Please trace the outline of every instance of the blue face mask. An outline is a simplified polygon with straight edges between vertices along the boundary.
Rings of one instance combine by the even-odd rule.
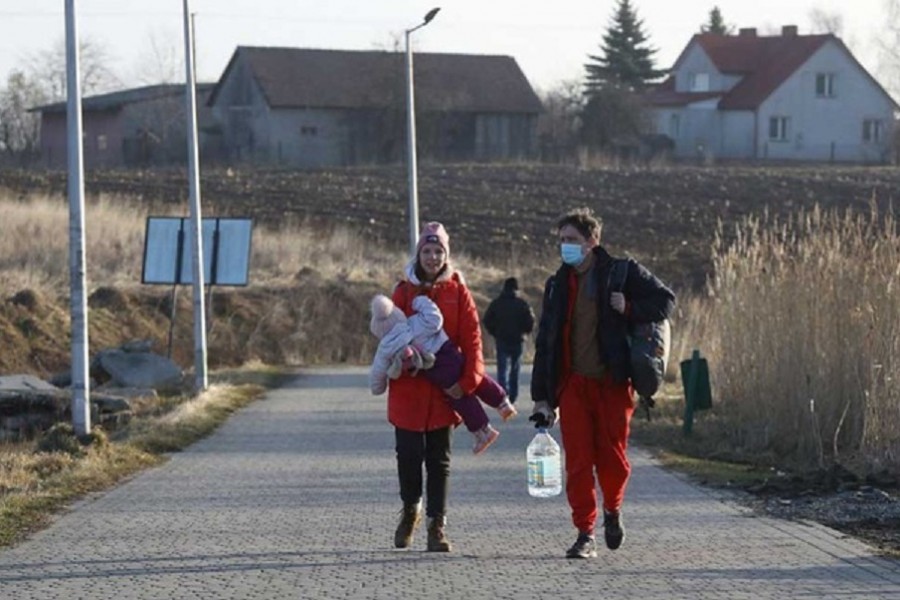
[[[580,244],[566,243],[561,243],[560,248],[562,261],[566,264],[572,266],[578,266],[584,259],[584,255],[582,251],[582,247]]]

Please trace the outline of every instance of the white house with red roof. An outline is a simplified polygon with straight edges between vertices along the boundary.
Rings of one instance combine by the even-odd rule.
[[[900,107],[855,58],[839,38],[831,34],[799,35],[796,26],[783,26],[781,35],[759,36],[755,29],[741,29],[737,35],[695,34],[673,65],[670,77],[647,95],[655,131],[673,138],[676,157],[885,163],[891,156],[895,113]]]

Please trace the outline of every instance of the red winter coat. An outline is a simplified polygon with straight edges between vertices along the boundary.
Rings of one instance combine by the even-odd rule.
[[[407,316],[412,313],[412,299],[419,294],[425,294],[438,306],[444,318],[444,329],[451,341],[459,347],[465,359],[465,365],[459,383],[465,394],[472,393],[484,377],[484,366],[481,333],[477,308],[470,292],[459,274],[448,268],[433,285],[428,287],[420,285],[411,270],[407,269],[408,279],[399,283],[393,293],[392,300]],[[462,420],[453,410],[444,393],[424,377],[404,375],[390,382],[388,393],[388,421],[397,428],[414,431],[430,431],[459,424]]]

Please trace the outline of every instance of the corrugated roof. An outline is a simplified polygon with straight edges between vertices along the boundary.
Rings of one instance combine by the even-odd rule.
[[[375,108],[402,105],[405,97],[405,54],[396,52],[331,50],[266,47],[238,47],[210,99],[210,104],[214,104],[219,90],[239,56],[245,60],[271,107],[278,108],[312,107],[321,108]],[[425,109],[489,112],[541,112],[542,105],[515,60],[509,56],[424,53],[414,53],[415,88],[417,103]]]
[[[155,99],[184,93],[185,88],[183,84],[157,84],[96,95],[82,97],[82,111],[115,111],[127,104]],[[67,108],[67,103],[62,101],[28,109],[33,112],[39,111],[48,113],[65,112]],[[208,93],[215,85],[210,83],[197,83],[197,91],[200,94]]]

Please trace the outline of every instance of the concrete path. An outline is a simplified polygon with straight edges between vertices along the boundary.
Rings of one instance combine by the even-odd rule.
[[[596,560],[574,562],[561,557],[574,538],[565,498],[533,499],[525,491],[524,448],[534,433],[523,416],[500,427],[501,439],[484,456],[472,457],[470,435],[463,429],[455,434],[449,529],[455,552],[445,555],[424,552],[424,532],[420,531],[412,550],[393,550],[392,537],[399,509],[391,427],[385,422],[385,398],[369,396],[363,369],[315,370],[236,415],[214,435],[113,490],[81,502],[47,529],[15,548],[0,552],[0,597],[14,599],[240,599],[251,598],[468,599],[606,598],[625,599],[900,599],[900,564],[876,557],[872,549],[823,527],[763,518],[659,468],[643,451],[631,451],[634,472],[624,511],[629,538],[616,553],[603,549]]]

